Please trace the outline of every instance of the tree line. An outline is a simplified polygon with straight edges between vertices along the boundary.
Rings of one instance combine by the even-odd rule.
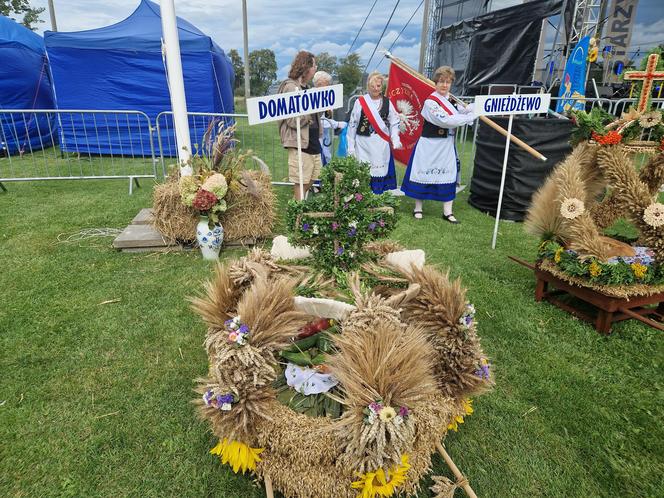
[[[327,71],[335,80],[344,85],[344,93],[350,94],[361,82],[363,71],[360,61],[360,56],[356,53],[351,53],[346,57],[340,58],[330,55],[327,51],[315,55],[318,70]],[[261,96],[266,94],[270,86],[277,81],[277,64],[274,52],[269,49],[260,49],[249,52],[250,90],[253,96]],[[231,49],[228,53],[232,63],[235,74],[235,95],[244,95],[244,63],[237,49]]]

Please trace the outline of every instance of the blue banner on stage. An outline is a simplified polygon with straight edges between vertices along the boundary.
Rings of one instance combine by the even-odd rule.
[[[583,110],[586,103],[582,100],[585,96],[586,76],[587,60],[589,48],[590,36],[585,36],[576,45],[568,59],[565,68],[559,94],[560,99],[555,110],[560,113],[565,111],[576,110]]]

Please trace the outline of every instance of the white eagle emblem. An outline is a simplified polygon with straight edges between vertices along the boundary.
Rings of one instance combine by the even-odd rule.
[[[407,133],[412,136],[418,128],[419,124],[419,113],[414,108],[411,102],[402,99],[396,101],[396,108],[398,112],[398,116],[400,121],[399,126],[399,130],[401,134]]]

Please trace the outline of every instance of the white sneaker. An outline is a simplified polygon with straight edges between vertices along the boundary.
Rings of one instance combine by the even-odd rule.
[[[396,197],[405,196],[405,194],[400,188],[397,188],[386,191],[386,192]]]

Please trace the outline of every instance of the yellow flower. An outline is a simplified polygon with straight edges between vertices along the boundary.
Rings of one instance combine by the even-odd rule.
[[[401,458],[401,463],[397,466],[386,473],[382,468],[374,472],[368,472],[364,474],[358,474],[359,480],[352,482],[351,488],[361,490],[357,498],[364,498],[387,497],[391,496],[395,493],[397,488],[406,482],[406,474],[410,467],[408,463],[408,455],[404,454]]]
[[[463,414],[459,414],[453,417],[447,428],[456,432],[458,431],[459,425],[464,423],[464,416],[471,415],[474,411],[472,404],[472,400],[468,398],[462,400],[462,404]]]
[[[262,461],[258,455],[264,451],[264,449],[256,448],[252,448],[238,441],[229,441],[225,438],[221,441],[209,452],[212,454],[219,455],[223,464],[228,463],[236,474],[241,469],[243,474],[248,470],[255,470],[257,462]]]
[[[590,276],[595,277],[599,276],[602,272],[602,268],[601,267],[596,261],[592,261],[589,267]]]
[[[555,263],[560,263],[561,259],[561,255],[563,251],[563,247],[559,247],[556,251],[554,255],[554,259]]]
[[[386,422],[393,419],[396,415],[396,411],[391,407],[387,406],[383,408],[382,408],[380,412],[379,413],[379,418],[384,422]]]
[[[472,399],[468,398],[463,400],[462,401],[462,406],[464,410],[466,415],[470,415],[475,411],[472,407]]]
[[[630,265],[637,279],[643,279],[645,276],[647,272],[648,267],[639,263],[633,263]]]

